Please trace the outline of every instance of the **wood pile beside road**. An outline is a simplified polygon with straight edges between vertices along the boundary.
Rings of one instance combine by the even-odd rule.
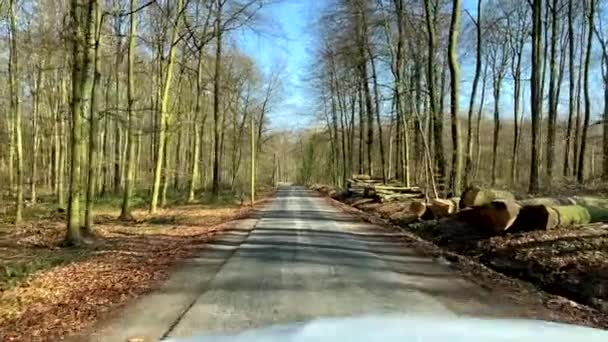
[[[397,182],[389,182],[385,184],[382,180],[373,178],[368,175],[353,175],[352,178],[347,181],[347,190],[350,196],[370,199],[370,198],[382,203],[416,199],[420,199],[424,197],[424,195],[419,187],[406,187]]]

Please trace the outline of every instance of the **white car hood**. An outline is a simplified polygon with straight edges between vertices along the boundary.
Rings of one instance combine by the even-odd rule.
[[[538,342],[542,341],[559,342],[585,341],[586,342],[608,342],[608,331],[579,326],[542,321],[524,320],[456,318],[385,316],[373,316],[369,317],[345,318],[328,318],[318,319],[307,322],[276,326],[246,331],[233,336],[221,335],[209,335],[184,338],[171,338],[165,341],[178,342],[206,342],[210,341],[225,342],[259,342],[263,341],[300,342],[365,342],[371,341],[396,342],[436,342],[440,341],[453,342],[492,342],[497,341]]]

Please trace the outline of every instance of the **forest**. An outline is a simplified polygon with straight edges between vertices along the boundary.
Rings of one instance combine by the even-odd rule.
[[[584,325],[608,327],[607,249],[608,187],[608,0],[0,0],[0,141],[0,340],[59,340],[84,330],[116,308],[157,288],[185,260],[194,258],[226,231],[246,240],[259,223],[271,224],[267,236],[284,235],[298,241],[272,241],[262,248],[292,248],[289,253],[255,254],[266,279],[289,279],[271,275],[273,263],[288,264],[283,255],[297,256],[304,248],[334,248],[323,245],[307,246],[302,242],[316,234],[337,236],[336,227],[359,247],[372,245],[350,230],[380,218],[382,229],[389,227],[411,244],[424,242],[425,254],[441,249],[439,260],[484,265],[480,277],[516,277],[563,299],[559,312]],[[251,51],[259,38],[288,42],[282,47],[260,43],[262,54]],[[267,59],[275,51],[287,61]],[[227,229],[245,222],[247,229]],[[532,291],[534,300],[549,298]],[[281,23],[290,36],[282,37]]]
[[[475,184],[508,188],[523,193],[540,194],[558,185],[580,187],[602,184],[608,177],[608,75],[606,1],[537,0],[463,1],[426,0],[416,1],[396,0],[391,1],[339,1],[320,18],[314,82],[317,93],[317,127],[304,133],[300,141],[301,165],[298,177],[305,182],[345,185],[352,174],[368,174],[384,180],[398,180],[407,186],[425,184],[429,190],[432,183],[445,187],[444,194],[459,195],[468,185]]]
[[[298,179],[337,201],[370,222],[380,222],[400,231],[411,240],[430,242],[424,249],[439,247],[441,255],[460,267],[484,265],[475,277],[499,279],[502,275],[532,283],[535,288],[590,306],[590,310],[570,307],[572,315],[590,324],[605,327],[607,307],[606,286],[608,200],[608,52],[606,23],[608,2],[599,0],[420,0],[362,1],[336,1],[320,16],[312,81],[317,92],[316,126],[302,132],[298,141],[301,155]],[[490,268],[501,275],[484,272]]]
[[[130,220],[134,201],[143,198],[151,213],[165,206],[172,197],[193,203],[205,191],[216,195],[225,192],[248,198],[252,151],[259,155],[260,183],[271,184],[278,178],[279,164],[287,150],[278,148],[286,137],[283,131],[269,131],[269,114],[276,106],[281,94],[282,69],[262,70],[251,57],[241,52],[235,38],[245,30],[263,29],[264,19],[260,13],[265,1],[118,1],[26,1],[1,1],[4,52],[2,60],[6,86],[2,90],[2,118],[0,125],[0,189],[2,193],[3,215],[11,215],[18,226],[23,220],[24,207],[34,207],[39,201],[55,203],[58,209],[67,211],[66,245],[79,245],[83,235],[91,233],[94,220],[93,205],[99,198],[120,197],[121,219]]]

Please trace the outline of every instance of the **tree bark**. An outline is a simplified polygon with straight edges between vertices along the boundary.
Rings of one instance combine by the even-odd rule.
[[[19,79],[20,81],[17,45],[16,7],[16,0],[9,0],[9,13],[10,17],[9,21],[10,40],[9,63],[8,67],[9,71],[10,95],[10,110],[14,118],[13,127],[13,131],[15,144],[16,160],[16,179],[15,196],[16,200],[15,205],[15,224],[20,224],[23,219],[23,215],[24,195],[23,157],[21,117],[20,90]],[[8,156],[10,157],[12,161],[12,156]]]
[[[435,83],[435,67],[434,62],[435,58],[436,38],[436,19],[437,5],[430,0],[424,0],[426,25],[428,37],[427,66],[427,85],[429,98],[430,116],[433,121],[432,127],[433,127],[434,159],[436,163],[438,175],[440,179],[440,183],[445,180],[445,160],[443,150],[443,113],[439,113],[436,107],[437,105]],[[436,171],[433,166],[433,173]]]
[[[36,193],[38,163],[39,145],[40,143],[38,118],[40,114],[40,100],[42,89],[43,75],[42,70],[42,66],[38,65],[36,68],[36,73],[34,85],[34,95],[33,93],[34,100],[32,118],[32,159],[31,170],[30,199],[33,205],[37,202],[37,191]]]
[[[477,18],[475,23],[476,29],[476,61],[475,72],[472,87],[469,103],[467,127],[466,159],[464,175],[464,187],[468,187],[471,182],[470,176],[471,177],[473,169],[473,141],[472,137],[473,133],[473,118],[474,106],[479,80],[481,75],[482,59],[483,46],[482,41],[482,31],[481,27],[482,13],[482,0],[477,0]]]
[[[575,97],[575,71],[574,67],[575,49],[574,43],[575,44],[573,18],[573,0],[568,0],[568,36],[569,42],[568,51],[569,73],[569,97],[568,118],[566,138],[564,153],[563,176],[568,178],[571,174],[570,157],[570,153],[572,142],[572,134],[573,122],[575,107],[574,99]]]
[[[558,83],[556,85],[557,71],[557,63],[556,59],[557,53],[557,22],[558,0],[552,0],[552,4],[547,6],[551,11],[551,31],[550,64],[549,98],[548,130],[547,134],[546,157],[546,175],[545,186],[550,188],[553,175],[553,167],[555,155],[555,142],[557,113],[557,97],[556,99]]]
[[[93,71],[92,83],[89,94],[89,117],[90,121],[89,136],[88,161],[88,174],[86,186],[85,218],[84,229],[84,233],[90,233],[93,226],[93,203],[95,194],[97,179],[97,165],[99,157],[98,148],[99,137],[98,136],[99,126],[97,90],[100,80],[100,66],[101,62],[100,54],[102,15],[99,3],[99,0],[92,0],[94,11],[94,20],[91,20],[89,28],[89,45],[87,53],[94,64]]]
[[[81,174],[83,141],[82,136],[82,111],[83,97],[90,74],[88,73],[90,59],[86,49],[89,32],[93,6],[92,2],[83,3],[78,0],[71,0],[70,14],[72,29],[72,47],[73,51],[72,70],[72,83],[71,114],[72,118],[71,147],[71,160],[69,199],[68,206],[67,229],[65,244],[70,245],[81,245],[81,241],[80,203],[82,192]]]
[[[541,39],[542,31],[541,20],[542,0],[533,0],[532,9],[533,20],[532,35],[532,71],[531,94],[532,137],[531,148],[531,162],[530,171],[529,192],[534,193],[538,192],[540,188],[539,177],[539,153],[538,138],[540,123],[542,94],[540,92],[541,86],[540,82],[541,62]]]
[[[459,98],[460,66],[458,62],[458,53],[457,48],[460,25],[460,20],[461,0],[453,0],[452,18],[450,26],[449,49],[449,65],[451,77],[451,105],[452,137],[453,152],[452,156],[451,186],[452,196],[457,196],[460,194],[462,182],[462,153],[460,141],[460,132],[458,116],[459,104]]]
[[[134,190],[135,155],[136,139],[135,133],[136,117],[135,119],[134,105],[135,101],[134,96],[134,71],[135,49],[135,42],[137,22],[136,15],[136,0],[130,0],[130,19],[127,58],[127,148],[126,173],[125,185],[122,202],[121,209],[120,219],[124,220],[128,220],[132,219],[131,208],[131,203]]]
[[[166,132],[168,117],[169,96],[173,75],[174,62],[176,51],[176,47],[179,37],[179,32],[182,12],[182,0],[176,0],[176,15],[174,28],[172,32],[171,43],[169,50],[169,54],[166,68],[160,106],[159,135],[157,150],[157,155],[155,165],[152,198],[150,205],[150,212],[155,213],[157,209],[163,168],[163,161],[166,154]]]
[[[213,142],[214,149],[213,160],[213,174],[212,191],[215,196],[219,195],[221,178],[220,180],[220,129],[219,125],[220,119],[220,113],[219,113],[221,97],[221,69],[222,47],[222,36],[223,34],[221,24],[224,0],[217,0],[216,31],[215,69],[214,78],[214,100],[213,115],[214,119]]]
[[[595,12],[595,0],[590,0],[589,4],[588,25],[587,50],[585,58],[584,73],[584,95],[585,113],[581,136],[581,147],[579,157],[578,166],[577,181],[580,185],[584,182],[585,176],[585,162],[584,164],[587,141],[588,130],[590,121],[591,111],[590,88],[589,71],[592,51],[594,22]]]

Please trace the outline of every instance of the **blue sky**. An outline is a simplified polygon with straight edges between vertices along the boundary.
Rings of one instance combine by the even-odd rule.
[[[272,116],[272,126],[278,128],[302,128],[313,122],[313,111],[315,98],[311,94],[310,88],[311,84],[305,80],[314,61],[314,54],[318,20],[324,9],[331,0],[278,0],[277,2],[262,9],[263,23],[259,32],[247,32],[239,36],[238,41],[240,47],[244,52],[253,57],[264,72],[268,73],[274,68],[282,68],[284,78],[281,101],[274,109]],[[468,108],[468,100],[474,68],[474,57],[469,54],[472,49],[462,49],[461,54],[462,77],[461,82],[463,95],[461,101],[461,110]],[[505,119],[510,118],[512,107],[511,101],[512,95],[512,88],[507,79],[503,87],[503,94],[501,103],[502,115]],[[477,0],[463,0],[463,8],[469,11],[472,15],[476,15]],[[524,113],[528,111],[528,85],[524,83],[523,106]],[[488,84],[486,108],[491,108],[492,103],[491,92],[491,83]],[[469,17],[463,12],[462,16],[463,28],[470,23]],[[562,93],[561,105],[567,105],[567,101]]]
[[[282,99],[272,114],[272,127],[280,127],[300,128],[310,124],[312,117],[308,112],[310,103],[307,99],[308,91],[308,85],[305,79],[312,61],[312,52],[314,48],[314,39],[316,33],[313,28],[326,0],[284,0],[264,8],[262,14],[266,22],[263,26],[262,32],[248,32],[240,38],[239,43],[241,49],[256,60],[261,69],[266,73],[270,73],[274,68],[281,68],[283,75]]]
[[[306,80],[310,66],[314,63],[313,58],[314,45],[317,32],[315,28],[323,9],[328,4],[329,0],[282,0],[264,8],[262,12],[264,23],[260,32],[247,32],[239,38],[239,46],[246,53],[254,58],[265,73],[269,73],[274,68],[283,68],[284,80],[282,93],[283,97],[281,102],[272,115],[272,127],[280,127],[301,128],[311,123],[313,119],[311,111],[314,106],[311,102],[310,87]],[[476,7],[476,0],[464,0],[462,6],[474,14]],[[463,21],[468,19],[463,15]]]

